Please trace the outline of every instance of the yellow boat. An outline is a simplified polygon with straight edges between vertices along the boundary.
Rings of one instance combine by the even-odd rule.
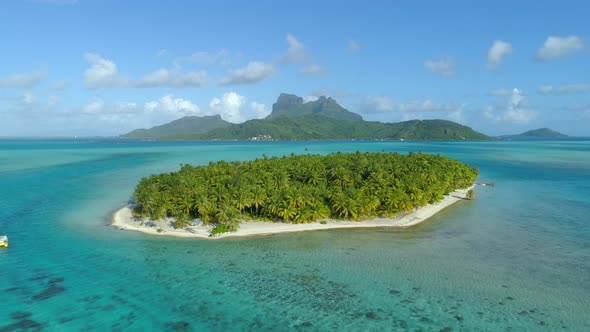
[[[8,237],[6,236],[0,236],[0,247],[8,247]]]

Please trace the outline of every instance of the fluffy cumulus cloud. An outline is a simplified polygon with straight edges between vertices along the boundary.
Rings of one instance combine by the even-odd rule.
[[[485,118],[498,122],[503,122],[517,124],[527,124],[536,118],[536,112],[531,109],[527,98],[520,89],[514,88],[510,96],[505,109],[498,109],[492,106],[487,106],[484,110],[483,114]]]
[[[113,61],[104,58],[98,54],[92,53],[87,53],[83,55],[85,60],[91,66],[85,70],[85,77],[86,85],[91,88],[114,87],[123,86],[129,83],[126,77],[119,76],[117,66]]]
[[[232,71],[230,75],[226,78],[221,81],[221,85],[225,85],[250,84],[256,83],[265,79],[271,76],[275,73],[274,65],[260,62],[254,62],[249,63],[246,67],[242,68]]]
[[[64,123],[64,126],[69,126],[78,127],[82,129],[87,128],[87,132],[114,134],[120,134],[138,128],[146,128],[165,123],[174,120],[183,116],[194,115],[201,115],[199,107],[189,100],[176,97],[173,95],[165,95],[160,98],[152,101],[148,101],[142,104],[133,102],[108,102],[101,98],[96,97],[80,108],[74,108],[59,113],[58,119]]]
[[[242,109],[246,102],[246,98],[234,92],[228,92],[223,94],[222,98],[213,98],[209,104],[210,107],[214,114],[218,114],[225,120],[229,122],[235,123],[239,123],[245,121],[244,113],[242,115]]]
[[[255,102],[251,102],[250,106],[254,113],[254,117],[260,119],[267,117],[270,113],[271,112],[266,105],[261,103]]]
[[[306,58],[306,51],[305,47],[296,37],[291,34],[287,34],[286,39],[288,45],[288,49],[286,54],[282,58],[283,62],[290,63],[298,63],[303,62]]]
[[[565,37],[549,36],[546,40],[543,46],[538,50],[537,55],[537,59],[543,61],[555,59],[569,55],[573,54],[582,50],[585,48],[585,44],[584,40],[577,36],[569,36]]]
[[[301,69],[300,73],[307,75],[314,75],[323,76],[327,75],[327,70],[324,68],[316,64],[311,64],[306,66],[305,66]]]
[[[266,117],[272,112],[265,104],[255,101],[249,103],[246,97],[234,92],[226,92],[221,97],[212,99],[209,104],[210,110],[209,114],[218,114],[226,121],[234,123],[240,123],[250,119],[261,119]]]
[[[165,116],[175,119],[183,116],[194,115],[199,115],[200,111],[199,107],[192,102],[192,101],[181,98],[177,98],[173,95],[168,94],[164,96],[157,100],[144,103],[144,108],[146,112],[153,113],[168,114]]]
[[[487,65],[489,69],[494,69],[503,63],[503,58],[513,52],[513,48],[511,44],[500,40],[496,40],[489,49],[487,59]]]
[[[38,84],[46,75],[46,71],[41,69],[26,73],[19,73],[8,75],[9,76],[0,77],[0,88],[31,88]]]
[[[554,94],[558,95],[563,94],[571,94],[590,93],[590,84],[570,84],[568,85],[557,86],[549,85],[544,85],[539,87],[538,92],[545,95]]]
[[[440,75],[444,77],[451,77],[455,74],[453,61],[449,58],[444,58],[438,61],[434,60],[426,60],[424,63],[424,67],[436,74]]]
[[[528,123],[535,118],[536,114],[534,111],[529,108],[528,101],[527,97],[523,94],[521,90],[515,88],[510,98],[504,117],[505,120],[515,123]]]
[[[96,89],[101,88],[132,88],[155,87],[199,87],[205,84],[207,80],[207,75],[206,71],[182,73],[178,68],[170,69],[166,69],[162,68],[150,73],[139,79],[135,80],[123,75],[119,74],[117,66],[114,61],[102,57],[101,55],[93,53],[86,53],[83,58],[88,62],[89,66],[85,72],[85,80],[87,87]]]
[[[349,40],[348,43],[348,49],[354,52],[360,50],[360,46],[357,41],[353,40]]]

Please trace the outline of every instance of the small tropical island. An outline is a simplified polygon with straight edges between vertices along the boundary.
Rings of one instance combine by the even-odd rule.
[[[141,179],[133,194],[135,203],[118,210],[113,217],[113,224],[121,229],[133,230],[147,233],[176,236],[214,238],[335,228],[395,226],[400,227],[415,225],[455,202],[473,197],[473,184],[478,175],[476,168],[444,156],[419,153],[400,154],[383,152],[375,153],[355,152],[324,155],[294,155],[233,162],[221,161],[202,166],[182,165],[178,172],[159,174]]]
[[[500,136],[500,138],[505,139],[553,139],[568,138],[569,136],[549,128],[540,128],[538,129],[531,130],[515,135],[508,135]]]

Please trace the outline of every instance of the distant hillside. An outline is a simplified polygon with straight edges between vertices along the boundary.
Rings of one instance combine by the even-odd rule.
[[[123,135],[123,137],[141,139],[173,139],[180,136],[200,134],[214,129],[223,128],[231,126],[231,123],[222,120],[219,115],[201,117],[193,116],[188,116],[178,119],[166,124],[147,129],[138,129]]]
[[[538,129],[532,130],[519,134],[498,136],[502,139],[516,140],[537,139],[541,139],[562,138],[566,138],[570,136],[568,136],[548,128],[542,128]]]
[[[282,93],[273,107],[272,113],[265,119],[250,120],[239,124],[233,124],[223,121],[219,116],[211,117],[186,117],[167,124],[148,129],[134,130],[123,137],[143,139],[192,140],[355,140],[487,140],[491,138],[468,127],[447,120],[414,120],[397,123],[385,123],[364,121],[360,115],[349,111],[342,107],[332,98],[321,97],[316,101],[304,103],[301,97]]]
[[[225,128],[214,130],[192,138],[197,139],[245,140],[266,135],[270,136],[275,140],[349,140],[353,139],[364,140],[489,140],[488,136],[477,132],[468,127],[447,120],[414,120],[397,123],[388,123],[361,121],[338,120],[318,115],[304,115],[296,117],[283,116],[275,119],[266,120],[252,120]]]
[[[547,138],[562,138],[569,137],[566,135],[558,132],[548,128],[541,128],[539,129],[531,130],[515,136],[524,137]]]

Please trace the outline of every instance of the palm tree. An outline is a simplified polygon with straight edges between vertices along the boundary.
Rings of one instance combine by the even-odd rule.
[[[134,196],[137,205],[133,212],[136,216],[147,216],[154,220],[159,220],[169,216],[176,218],[176,225],[182,225],[193,216],[199,216],[204,223],[215,222],[223,224],[224,229],[237,229],[237,225],[246,217],[275,219],[287,222],[304,222],[326,218],[331,215],[339,218],[350,219],[368,218],[380,214],[390,215],[440,200],[444,194],[456,189],[469,186],[477,176],[477,169],[446,157],[416,153],[405,155],[393,153],[358,153],[352,154],[337,153],[325,156],[309,155],[265,158],[246,162],[212,162],[205,166],[181,165],[180,172],[155,175],[141,179],[135,189]]]

